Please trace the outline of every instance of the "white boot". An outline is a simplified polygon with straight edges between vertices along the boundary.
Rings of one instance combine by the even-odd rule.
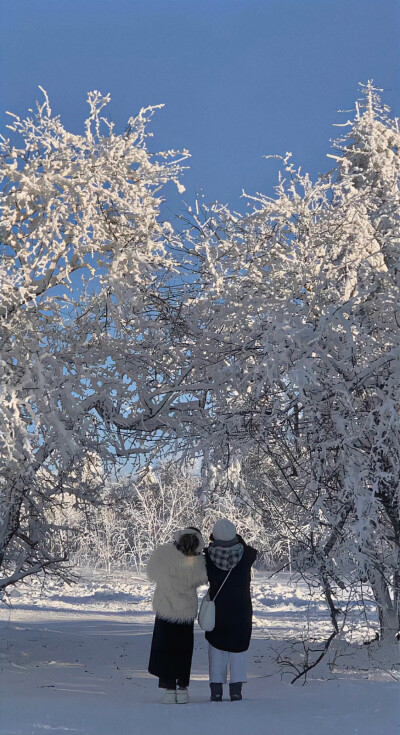
[[[165,692],[163,700],[164,705],[165,704],[171,704],[176,703],[177,699],[175,690],[168,690],[168,688]]]
[[[189,703],[189,696],[188,691],[185,687],[185,689],[179,689],[179,687],[176,691],[176,701],[178,704],[182,704]]]

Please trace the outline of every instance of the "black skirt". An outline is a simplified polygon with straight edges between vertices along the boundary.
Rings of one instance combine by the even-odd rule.
[[[189,682],[194,642],[194,621],[187,623],[176,623],[165,620],[156,616],[155,621],[148,669],[149,673],[158,677],[163,680],[180,680],[181,685],[188,686]]]

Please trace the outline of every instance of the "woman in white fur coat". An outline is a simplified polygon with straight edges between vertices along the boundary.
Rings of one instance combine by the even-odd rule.
[[[194,527],[189,527],[175,533],[173,543],[163,544],[155,548],[148,562],[147,573],[149,580],[157,583],[153,599],[153,609],[156,613],[148,671],[159,678],[159,687],[165,688],[164,703],[185,703],[189,701],[188,689],[193,649],[194,636],[193,631],[198,608],[197,588],[208,582],[203,553],[204,542],[199,530]]]

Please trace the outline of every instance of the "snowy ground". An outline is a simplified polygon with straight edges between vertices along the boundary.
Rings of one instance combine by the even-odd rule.
[[[310,599],[304,584],[291,582],[283,575],[272,579],[257,573],[253,587],[254,611],[254,632],[249,654],[249,677],[243,702],[217,704],[208,702],[207,651],[203,634],[197,627],[189,705],[162,706],[155,679],[146,672],[153,620],[151,609],[152,588],[142,579],[125,571],[107,578],[101,572],[84,574],[80,584],[70,587],[53,585],[43,593],[38,585],[13,592],[10,608],[1,611],[0,678],[0,735],[38,735],[52,732],[91,735],[169,735],[213,733],[217,735],[293,735],[349,735],[356,732],[365,735],[391,735],[400,731],[399,696],[395,665],[397,645],[383,652],[377,645],[363,646],[362,639],[373,638],[373,630],[359,625],[344,630],[339,655],[336,649],[313,673],[305,686],[289,684],[294,673],[282,675],[276,660],[277,656],[296,658],[291,648],[307,629],[319,641],[330,631],[325,608],[318,598]]]

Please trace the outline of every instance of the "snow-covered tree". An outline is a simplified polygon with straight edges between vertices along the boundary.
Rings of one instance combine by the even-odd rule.
[[[399,206],[400,138],[397,121],[391,121],[373,86],[369,83],[346,136],[335,145],[336,168],[315,182],[295,169],[287,155],[285,169],[273,199],[260,194],[253,198],[254,210],[245,218],[217,205],[193,212],[188,238],[188,260],[196,264],[203,290],[192,294],[186,313],[192,313],[192,358],[201,367],[205,392],[199,402],[208,418],[197,429],[205,450],[205,483],[216,468],[229,484],[229,469],[236,456],[243,465],[257,457],[260,482],[255,497],[266,518],[273,519],[282,536],[295,550],[298,569],[313,573],[324,589],[337,632],[336,590],[359,578],[370,580],[379,612],[382,637],[398,629],[399,563],[399,321]]]
[[[71,558],[80,565],[105,568],[109,573],[113,567],[143,569],[152,550],[159,544],[171,542],[175,531],[188,525],[201,525],[201,508],[198,497],[199,479],[187,468],[164,461],[154,469],[150,466],[142,468],[138,477],[125,476],[113,481],[107,481],[101,489],[96,503],[88,504],[85,509],[81,509],[77,519],[75,507],[70,505],[64,514],[65,526],[69,531]],[[60,528],[63,517],[61,513]]]
[[[169,258],[165,246],[171,228],[160,220],[160,187],[170,181],[178,183],[181,156],[172,151],[151,155],[146,146],[146,126],[155,108],[145,109],[129,121],[125,133],[117,134],[102,113],[109,98],[93,91],[88,98],[90,112],[83,135],[69,133],[51,110],[47,96],[25,120],[12,116],[10,139],[1,138],[0,155],[2,174],[1,199],[0,273],[2,298],[0,308],[0,436],[1,488],[0,565],[4,572],[0,589],[42,569],[53,568],[65,555],[51,555],[45,509],[69,486],[69,478],[87,455],[95,452],[105,463],[138,453],[141,436],[154,429],[154,413],[162,413],[163,406],[150,396],[149,390],[157,380],[157,359],[162,359],[157,315],[163,307],[161,285],[169,272]],[[84,482],[75,484],[74,494],[87,498],[94,493]],[[128,427],[131,433],[126,443],[123,429]],[[154,360],[147,359],[152,349]]]
[[[123,506],[123,514],[127,521],[127,533],[132,561],[138,569],[143,568],[154,547],[160,544],[172,542],[174,532],[178,529],[199,524],[200,518],[200,507],[198,497],[199,479],[194,476],[187,468],[164,462],[158,468],[149,468],[144,477],[128,489]]]

